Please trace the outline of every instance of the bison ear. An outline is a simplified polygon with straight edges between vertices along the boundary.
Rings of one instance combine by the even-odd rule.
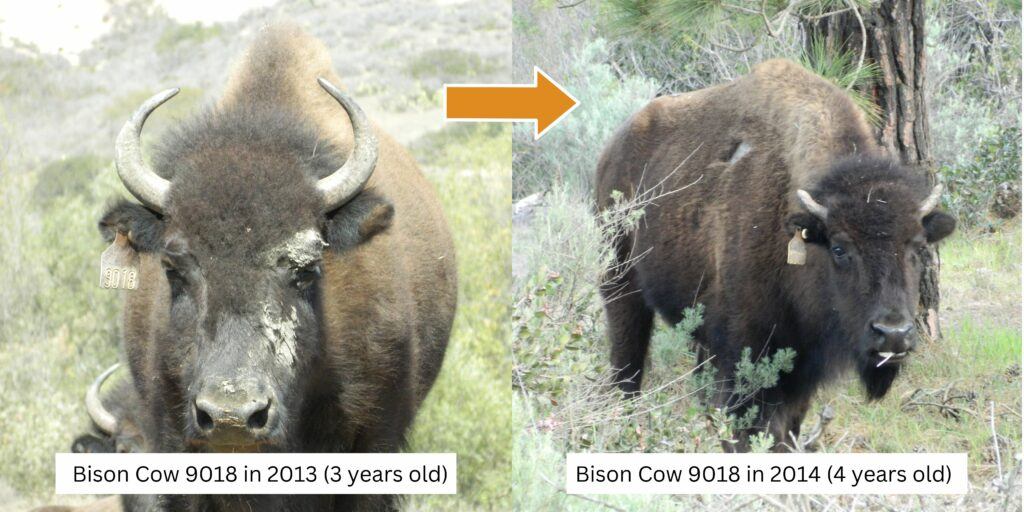
[[[369,240],[378,234],[387,230],[392,224],[394,212],[394,207],[390,201],[370,191],[364,191],[351,201],[329,214],[326,224],[326,240],[332,250],[341,251],[354,247]]]
[[[812,214],[804,212],[792,214],[786,219],[785,227],[787,238],[792,236],[799,231],[804,235],[804,239],[807,243],[824,244],[828,242],[824,224],[819,218]]]
[[[133,248],[138,252],[157,252],[164,231],[164,222],[161,216],[142,206],[122,199],[108,208],[98,224],[98,228],[105,242],[111,243],[118,232],[126,235]]]
[[[950,215],[940,211],[935,211],[925,216],[922,221],[928,243],[936,243],[951,234],[954,230],[956,226],[956,220]]]

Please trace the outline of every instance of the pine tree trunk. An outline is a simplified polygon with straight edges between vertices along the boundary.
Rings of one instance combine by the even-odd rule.
[[[874,62],[879,68],[879,75],[875,81],[864,88],[880,108],[881,122],[876,128],[876,135],[880,143],[906,164],[923,166],[932,181],[936,180],[934,166],[931,158],[928,116],[925,99],[925,0],[882,0],[867,11],[848,11],[804,24],[807,48],[817,39],[823,40],[829,48],[848,50],[859,56],[863,53],[864,62]],[[925,264],[921,277],[919,306],[917,316],[918,329],[936,340],[940,335],[938,319],[939,297],[938,275],[940,262],[937,249],[930,248],[922,255]]]

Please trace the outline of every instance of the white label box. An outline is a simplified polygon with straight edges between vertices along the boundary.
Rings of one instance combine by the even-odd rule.
[[[57,453],[55,457],[55,488],[57,494],[429,494],[456,494],[457,458],[455,453],[352,453],[194,454],[172,453],[88,454]]]
[[[569,453],[566,458],[566,492],[572,494],[907,494],[966,494],[969,489],[966,453],[842,453],[745,454],[709,453],[694,454],[660,453]]]

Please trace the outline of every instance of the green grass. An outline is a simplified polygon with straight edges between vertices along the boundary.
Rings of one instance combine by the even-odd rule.
[[[952,341],[959,352],[963,362],[974,364],[991,366],[1011,364],[1021,361],[1021,333],[1019,328],[1008,326],[1000,325],[992,320],[981,320],[969,318],[965,318],[945,335]]]
[[[511,162],[511,139],[507,125],[492,123],[450,123],[441,130],[426,134],[412,145],[412,150],[420,162],[427,167],[446,167],[468,169],[480,169],[494,166],[496,162]]]
[[[509,128],[474,124],[429,135],[415,146],[418,159],[425,164],[440,195],[455,239],[459,270],[459,304],[452,336],[442,372],[415,424],[410,450],[458,452],[458,494],[454,496],[419,496],[410,498],[412,508],[418,510],[484,509],[489,510],[508,510],[510,497],[508,475],[511,469],[511,391],[507,385],[510,368],[509,327],[508,322],[511,299],[509,270],[511,193],[510,188],[511,156]]]

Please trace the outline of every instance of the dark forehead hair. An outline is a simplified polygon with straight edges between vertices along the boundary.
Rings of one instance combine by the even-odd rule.
[[[154,160],[156,172],[172,180],[167,211],[170,231],[185,238],[190,248],[217,257],[250,259],[259,257],[265,249],[283,243],[302,229],[315,228],[320,218],[320,199],[315,187],[316,180],[331,173],[344,163],[344,159],[334,147],[316,133],[310,122],[282,109],[243,107],[207,110],[169,132],[156,149]]]
[[[854,237],[872,239],[904,239],[912,237],[922,229],[918,212],[919,206],[929,193],[930,189],[924,174],[914,167],[902,165],[892,159],[860,156],[845,159],[835,164],[813,190],[812,196],[829,208],[829,223]]]

